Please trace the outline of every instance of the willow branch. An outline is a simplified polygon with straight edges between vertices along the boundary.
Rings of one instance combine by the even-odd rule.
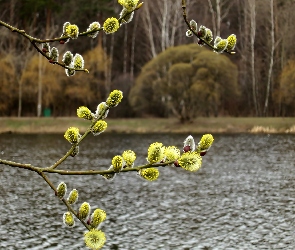
[[[82,136],[78,142],[79,143],[74,144],[68,152],[54,164],[53,165],[48,168],[50,169],[54,169],[69,157],[72,153],[76,146],[78,146],[83,139],[90,133],[90,127]],[[92,124],[91,128],[93,126]]]
[[[37,44],[48,43],[64,41],[70,39],[70,36],[65,36],[49,39],[42,39],[36,38],[26,33],[25,30],[19,29],[4,22],[4,21],[0,20],[0,26],[2,26],[10,30],[19,34],[29,40],[30,42],[40,54],[48,60],[52,59],[44,53],[37,45]],[[50,61],[50,63],[55,64],[66,69],[74,70],[77,71],[81,71],[89,73],[90,72],[86,69],[74,69],[67,66],[63,63],[55,62]],[[78,37],[86,36],[95,32],[103,30],[103,27],[101,27],[90,31],[82,32],[78,34]],[[128,15],[133,12],[137,10],[141,7],[142,3],[141,3],[132,11],[127,13],[118,19],[119,23],[121,24],[123,19]]]
[[[77,69],[66,66],[64,63],[60,63],[55,61],[50,61],[51,58],[48,56],[37,46],[35,41],[32,41],[31,43],[40,54],[48,60],[51,64],[55,64],[60,66],[66,69],[68,69],[78,71],[82,71],[88,73],[89,73],[89,70],[84,68],[85,69]]]
[[[189,30],[196,36],[198,37],[198,39],[202,41],[202,43],[206,44],[206,45],[212,49],[212,50],[217,51],[216,48],[205,40],[200,37],[197,32],[192,29],[189,22],[187,18],[186,7],[186,0],[182,0],[182,4],[183,16],[184,20],[187,25]],[[227,50],[223,51],[231,55],[236,53],[233,51],[225,51]]]
[[[75,211],[67,201],[64,197],[63,199],[60,200],[66,205],[66,206],[71,213],[74,214],[77,219],[89,230],[90,230],[90,229],[89,225],[79,218],[78,214]],[[51,182],[46,175],[42,172],[41,171],[40,175],[47,183],[53,190],[55,193],[56,195],[57,193],[57,191],[53,184]]]
[[[44,172],[53,173],[63,175],[101,175],[118,173],[113,170],[82,170],[78,171],[64,170],[58,170],[50,168],[45,168],[41,171]],[[158,167],[164,167],[166,166],[174,163],[174,161],[170,161],[170,162],[161,163],[151,164],[142,165],[137,167],[127,168],[122,169],[119,173],[124,172],[127,172],[138,171],[145,168]]]
[[[8,166],[20,168],[25,169],[36,172],[42,177],[55,193],[56,195],[57,193],[57,191],[55,187],[49,179],[43,172],[44,168],[42,168],[36,167],[30,164],[25,164],[8,161],[0,159],[0,164],[8,165]],[[75,215],[87,229],[90,230],[90,228],[84,221],[80,219],[78,215],[73,209],[67,201],[67,200],[63,198],[62,201],[67,207],[70,212]]]
[[[63,36],[55,38],[49,39],[39,39],[32,36],[26,33],[25,30],[22,30],[12,26],[0,20],[0,26],[4,26],[5,27],[13,32],[15,32],[23,36],[27,39],[32,43],[47,43],[63,41],[72,38],[69,36]],[[78,37],[86,36],[95,32],[103,30],[103,27],[99,27],[101,28],[94,29],[90,31],[88,31],[82,32],[78,34]],[[131,13],[139,9],[141,7],[137,8],[136,8],[132,11],[127,13],[118,19],[119,23],[121,23],[124,18]],[[41,54],[44,55],[46,57],[44,53]]]
[[[0,164],[6,165],[8,166],[20,168],[30,170],[30,171],[41,172],[42,170],[43,169],[34,166],[30,164],[19,163],[11,161],[4,160],[0,159]]]
[[[36,172],[42,176],[42,173],[53,173],[63,175],[100,175],[118,173],[113,170],[82,170],[78,171],[64,170],[58,170],[51,167],[44,168],[36,167],[30,164],[24,164],[0,159],[0,164],[7,165],[12,167],[16,167],[25,169]],[[123,168],[120,172],[127,172],[138,171],[145,168],[158,167],[164,167],[170,165],[174,163],[174,161],[170,161],[168,162],[158,163],[141,165],[136,167]],[[50,185],[52,188],[54,187]]]
[[[76,146],[78,146],[91,131],[92,127],[94,126],[96,122],[102,118],[102,115],[93,120],[91,125],[89,127],[81,137],[77,143],[73,145],[69,151],[61,158],[54,164],[53,165],[48,168],[50,169],[54,169],[70,156],[73,151],[74,150]]]

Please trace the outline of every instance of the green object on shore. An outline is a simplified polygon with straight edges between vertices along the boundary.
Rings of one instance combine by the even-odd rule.
[[[44,118],[45,117],[50,117],[51,115],[51,109],[49,108],[45,108],[43,111]]]

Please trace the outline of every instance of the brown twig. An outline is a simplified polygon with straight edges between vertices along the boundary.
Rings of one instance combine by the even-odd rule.
[[[189,22],[187,18],[186,7],[186,0],[182,0],[182,4],[183,16],[184,20],[187,25],[189,30],[196,36],[198,37],[198,39],[202,41],[202,43],[206,44],[209,47],[215,51],[218,52],[215,47],[200,37],[197,32],[192,29]],[[233,51],[225,51],[227,50],[223,51],[231,55],[235,54],[235,52]]]
[[[36,172],[41,175],[43,174],[41,173],[53,173],[63,175],[100,175],[111,174],[118,173],[113,170],[82,170],[78,171],[66,170],[58,170],[51,167],[49,167],[43,168],[34,166],[30,164],[24,164],[0,159],[0,164],[1,164],[13,167],[21,168]],[[120,171],[120,173],[123,172],[127,172],[138,171],[145,168],[158,167],[164,167],[170,165],[174,163],[174,161],[171,161],[167,162],[151,164],[147,164],[135,167],[129,168],[125,168]]]
[[[64,41],[70,39],[70,36],[64,36],[56,38],[48,39],[39,39],[32,36],[26,33],[25,30],[22,30],[12,26],[0,20],[0,26],[3,26],[10,30],[19,34],[29,40],[30,42],[38,52],[50,62],[50,63],[55,64],[69,70],[81,71],[89,73],[90,72],[86,69],[75,69],[67,66],[63,63],[56,62],[54,61],[50,61],[51,58],[44,53],[37,45],[37,44],[48,43]],[[78,33],[78,37],[86,36],[95,32],[103,30],[103,27],[100,27],[100,28],[89,31]],[[137,8],[135,8],[132,12],[128,12],[120,18],[118,20],[120,24],[125,17],[131,13],[139,9],[142,4],[143,3],[139,3]]]
[[[71,213],[74,214],[77,219],[89,230],[91,229],[89,225],[84,221],[80,219],[78,215],[75,211],[67,201],[65,198],[62,198],[61,200],[66,206]],[[55,193],[56,194],[57,194],[57,190],[46,175],[42,172],[38,174],[40,174],[40,175],[53,190]]]
[[[99,175],[112,174],[116,173],[115,171],[111,170],[93,171],[95,170],[74,171],[62,170],[58,170],[51,168],[53,167],[44,168],[36,167],[30,164],[24,164],[0,159],[0,164],[7,165],[12,167],[16,167],[26,169],[38,173],[45,181],[51,188],[54,192],[56,194],[57,194],[57,190],[53,184],[45,174],[45,172],[52,173],[54,173],[62,175]],[[148,164],[136,167],[130,168],[125,168],[120,171],[121,172],[125,172],[138,171],[145,168],[158,167],[164,167],[166,166],[174,163],[174,160],[169,162],[153,164]],[[71,206],[65,198],[61,199],[61,200],[66,206],[68,210],[89,230],[91,229],[89,225],[84,221],[79,218],[78,214]]]
[[[81,137],[77,143],[73,145],[69,151],[61,158],[54,164],[53,165],[48,168],[50,169],[54,169],[70,156],[73,151],[77,145],[78,146],[91,131],[92,127],[96,124],[97,120],[98,122],[101,118],[102,120],[102,114],[95,119],[93,120],[91,125],[89,127]]]

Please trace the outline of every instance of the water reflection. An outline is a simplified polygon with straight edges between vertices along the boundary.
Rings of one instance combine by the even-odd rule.
[[[94,208],[98,207],[106,210],[108,216],[103,228],[107,236],[107,242],[104,249],[178,249],[182,250],[195,249],[294,249],[294,214],[295,204],[294,135],[245,135],[217,135],[213,146],[203,160],[203,167],[195,174],[176,168],[161,169],[160,181],[152,183],[140,179],[133,173],[122,174],[116,177],[114,181],[108,182],[98,176],[67,176],[49,175],[56,185],[62,180],[67,183],[69,189],[76,188],[80,194],[79,204],[87,200]],[[56,198],[49,187],[35,174],[28,171],[18,170],[1,165],[0,180],[0,232],[0,249],[84,249],[83,236],[84,228],[78,223],[75,229],[68,229],[62,223],[62,215],[65,211],[64,206]],[[113,135],[105,134],[100,136],[87,138],[81,145],[78,157],[65,162],[60,168],[76,169],[89,168],[94,169],[107,168],[113,156],[127,149],[134,149],[138,155],[137,164],[145,163],[146,151],[149,144],[156,141],[160,141],[167,145],[181,146],[186,135]],[[52,165],[70,147],[61,135],[0,135],[0,146],[1,158],[42,166]],[[196,139],[201,135],[194,135]]]

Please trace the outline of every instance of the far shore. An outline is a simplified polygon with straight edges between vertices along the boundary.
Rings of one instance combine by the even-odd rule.
[[[274,117],[261,118],[253,117],[240,117],[236,118],[232,117],[200,117],[195,119],[192,123],[188,123],[182,124],[176,119],[171,118],[167,119],[163,118],[134,118],[106,119],[108,126],[106,132],[121,133],[295,133],[295,117],[286,117],[288,118]],[[74,117],[60,117],[56,118],[50,117],[44,117],[40,118],[32,117],[24,117],[20,118],[12,117],[0,117],[0,133],[22,133],[31,134],[50,133],[54,134],[64,133],[68,127],[78,127],[81,132],[86,131],[91,122]]]

